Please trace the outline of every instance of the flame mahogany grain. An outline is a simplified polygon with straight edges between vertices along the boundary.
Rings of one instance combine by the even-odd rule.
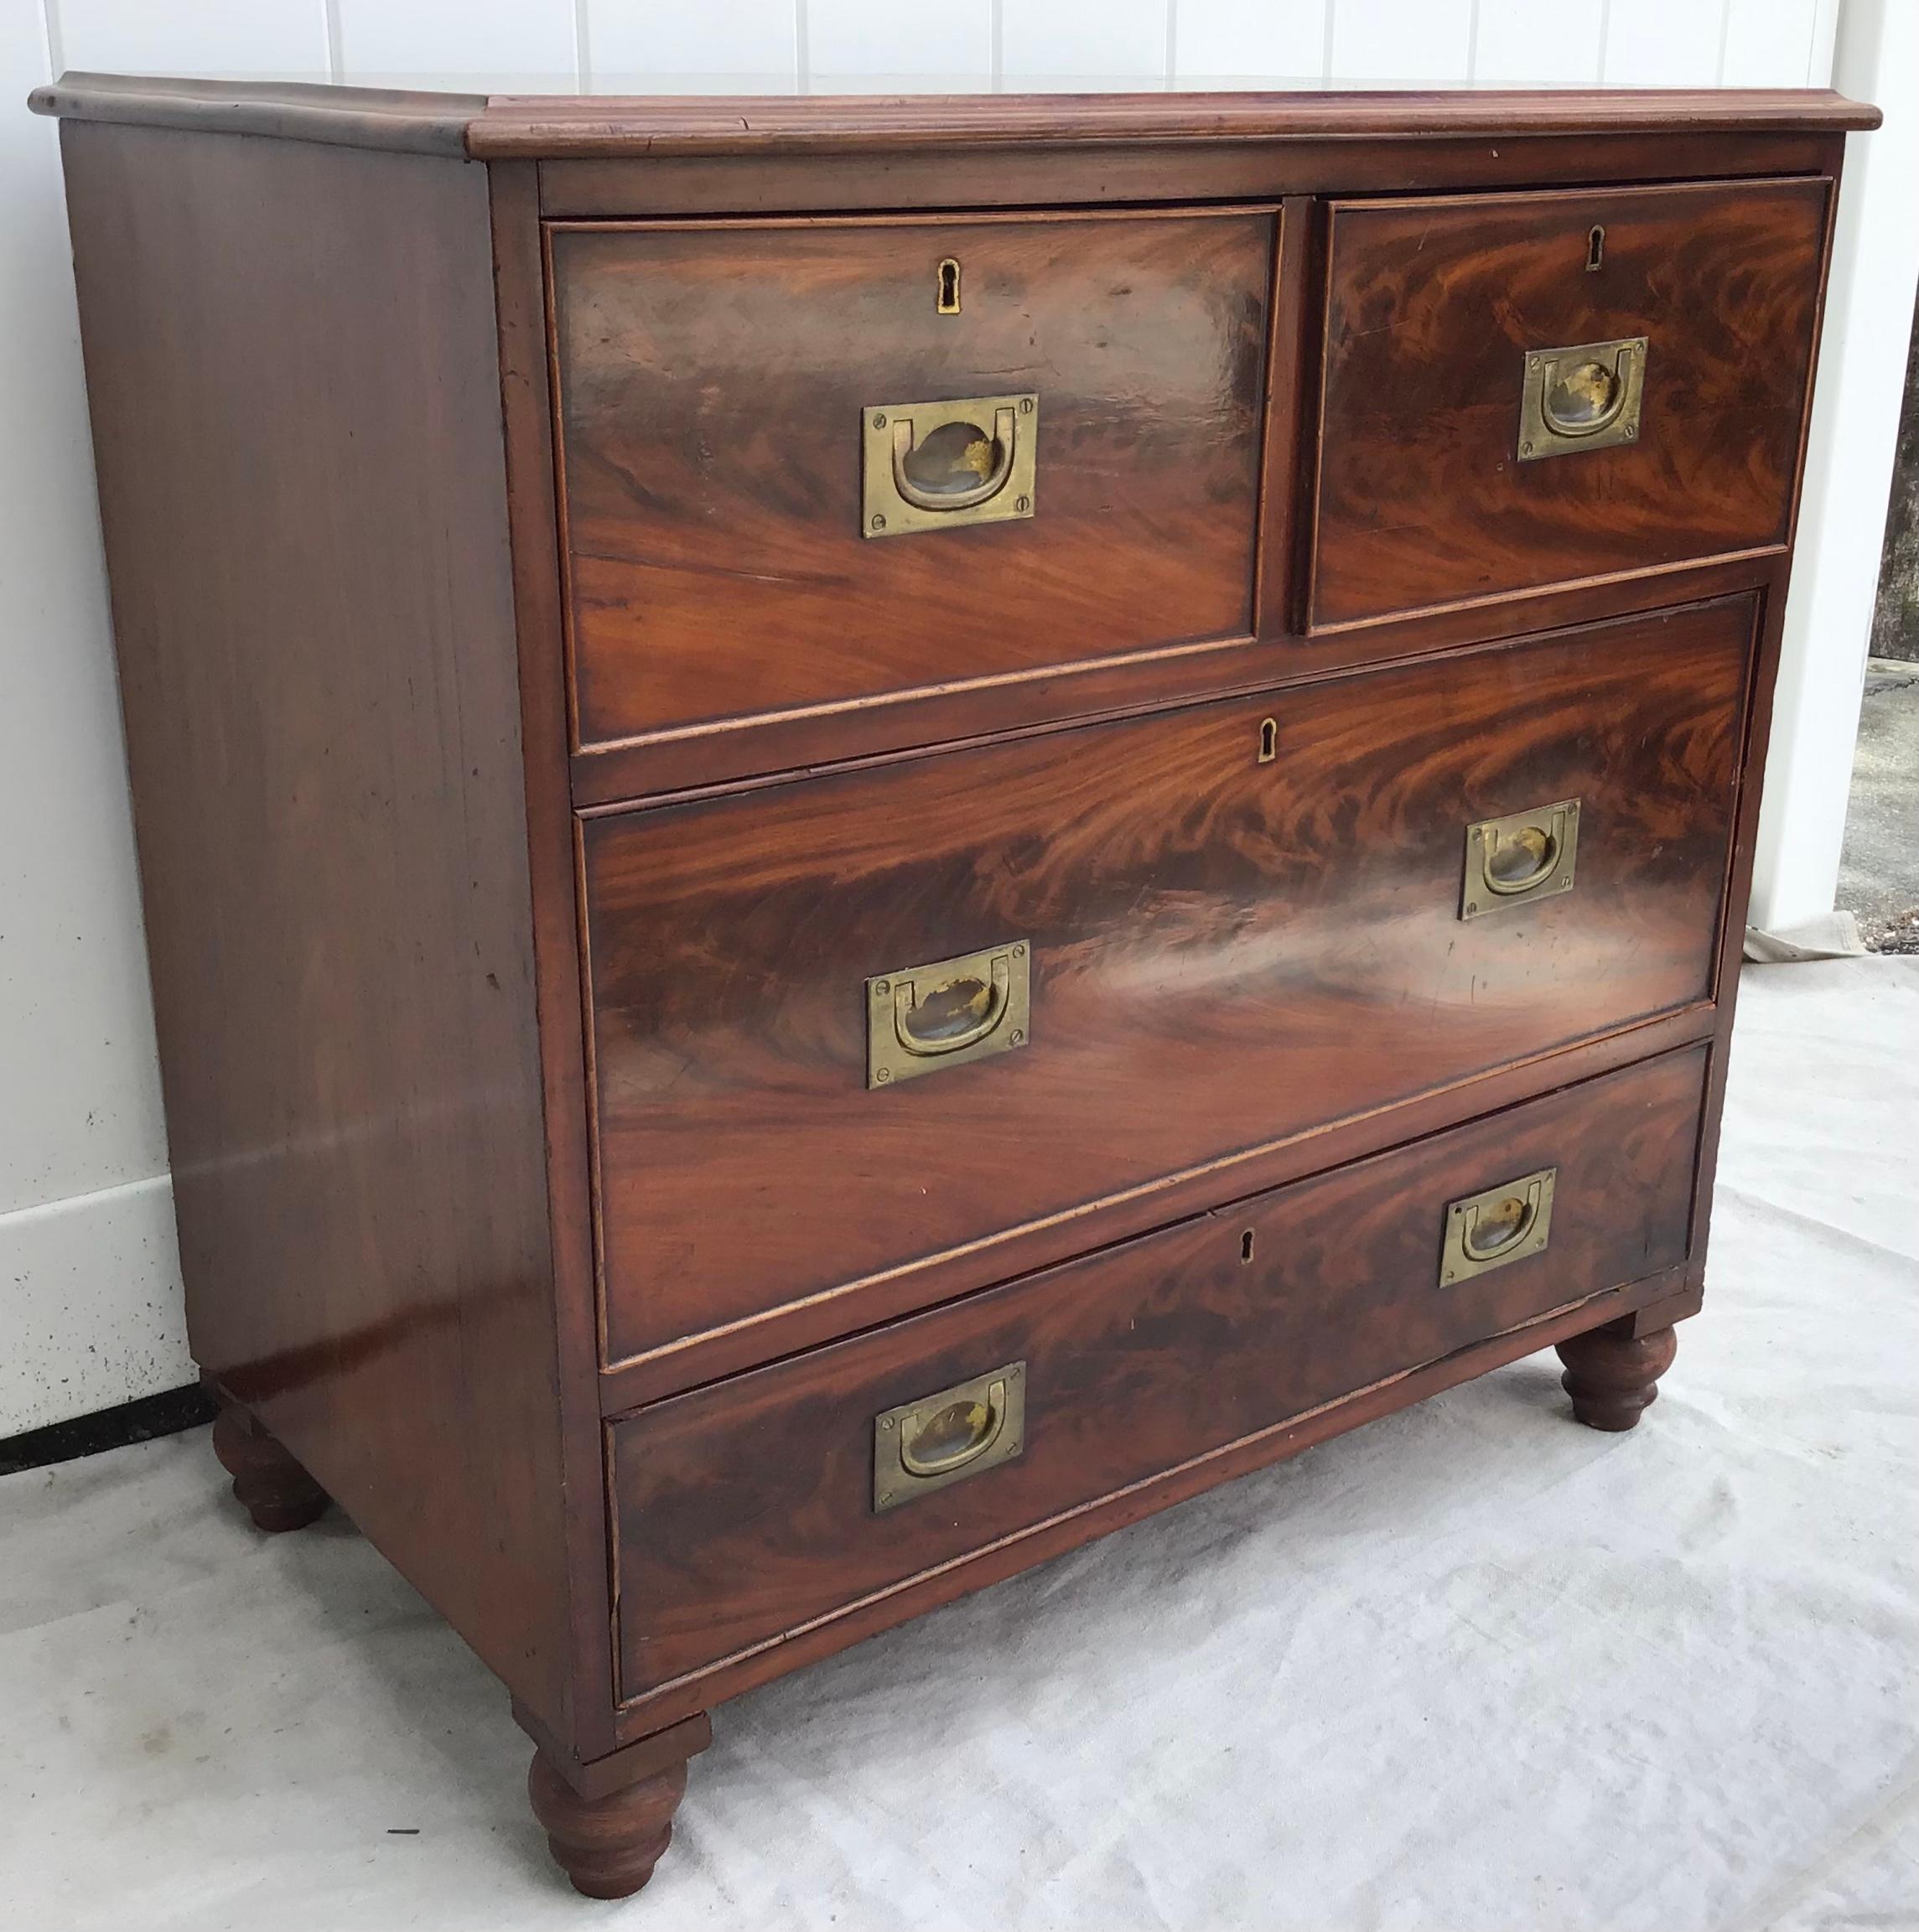
[[[585,745],[762,712],[786,712],[1010,673],[1250,629],[1268,309],[1277,215],[1269,210],[963,220],[552,229],[549,240],[578,736]],[[861,427],[867,407],[1030,391],[1038,391],[1036,514],[1028,518],[869,541],[861,535]],[[936,269],[949,256],[962,263],[961,313],[936,313]]]
[[[1754,607],[1737,598],[1382,673],[587,821],[584,842],[608,1345],[615,1360],[957,1249],[1607,1028],[1711,996]],[[865,978],[1019,938],[1032,945],[1032,1042],[1020,1050],[879,1092],[865,1088]],[[1574,891],[1467,922],[1456,915],[1466,825],[1576,795],[1584,801]],[[1265,714],[1278,725],[1275,762],[1255,762]]]
[[[1792,500],[1819,293],[1828,184],[1812,179],[1333,205],[1310,627],[1317,629],[1553,583],[1763,548],[1784,540]],[[1516,458],[1522,366],[1526,352],[1640,335],[1649,337],[1642,432],[1635,443],[1520,464]],[[1605,227],[1601,267],[1587,271],[1588,235]]]

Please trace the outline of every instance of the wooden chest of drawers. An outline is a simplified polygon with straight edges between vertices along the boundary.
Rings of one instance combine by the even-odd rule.
[[[1200,1489],[1521,1355],[1557,1344],[1580,1421],[1631,1427],[1700,1297],[1725,1055],[1843,134],[1876,117],[1830,95],[1341,96],[734,103],[476,100],[71,77],[36,98],[62,129],[193,1342],[224,1406],[215,1443],[262,1527],[295,1528],[334,1498],[501,1677],[537,1748],[531,1795],[574,1883],[610,1897],[646,1882],[716,1705],[747,1687]]]

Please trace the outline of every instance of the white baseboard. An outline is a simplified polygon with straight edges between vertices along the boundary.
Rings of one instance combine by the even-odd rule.
[[[169,1178],[163,1175],[0,1215],[0,1437],[69,1419],[191,1381],[195,1373],[189,1354]]]

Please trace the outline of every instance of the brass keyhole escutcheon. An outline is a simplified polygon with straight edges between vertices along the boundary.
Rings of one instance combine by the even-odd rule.
[[[942,260],[938,266],[936,282],[936,313],[941,315],[954,315],[961,313],[961,264],[957,258],[949,257]]]
[[[1603,265],[1605,236],[1605,228],[1600,225],[1595,225],[1590,230],[1585,267],[1588,272],[1598,272]]]

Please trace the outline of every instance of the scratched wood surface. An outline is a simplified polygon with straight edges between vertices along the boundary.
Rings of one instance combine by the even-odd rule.
[[[657,1405],[615,1427],[614,1479],[620,1549],[622,1693],[629,1698],[1004,1536],[1323,1402],[1684,1258],[1706,1054],[1696,1048],[1663,1057],[943,1308]],[[879,1515],[872,1509],[874,1418],[1018,1360],[1027,1363],[1024,1450],[1018,1458]],[[1465,1282],[1438,1285],[1441,1232],[1449,1201],[1555,1164],[1559,1171],[1547,1250]]]
[[[832,705],[1247,629],[1250,623],[1267,313],[1276,215],[1251,213],[553,230],[551,248],[568,578],[580,738],[589,743],[748,715]],[[861,423],[869,407],[1038,391],[1036,510],[1032,518],[870,541],[861,536]],[[950,256],[962,263],[960,313],[936,312],[937,265]]]
[[[1827,181],[1809,179],[1335,205],[1332,220],[1310,624],[1316,627],[1782,542],[1787,531],[1818,302]],[[1522,464],[1516,458],[1525,353],[1643,335],[1649,337],[1642,432],[1635,443]],[[1590,232],[1605,228],[1602,266],[1587,270]]]
[[[978,1281],[991,1280],[995,1235],[1709,995],[1727,852],[1754,605],[1739,598],[1370,675],[586,821],[584,851],[599,1130],[600,1222],[609,1354],[615,1360],[979,1242]],[[1032,947],[1031,1044],[880,1091],[865,1088],[865,979],[1020,938]],[[1574,891],[1464,923],[1457,915],[1467,823],[1578,795],[1584,801]],[[1263,716],[1276,723],[1275,759],[1256,762]]]

